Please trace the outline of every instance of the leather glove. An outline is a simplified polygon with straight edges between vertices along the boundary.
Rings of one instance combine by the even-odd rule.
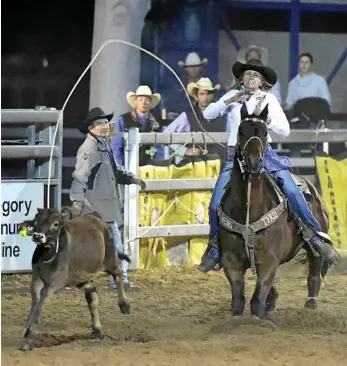
[[[73,204],[70,210],[71,210],[71,212],[74,217],[78,216],[82,213],[83,207],[84,206],[83,202],[77,201],[73,201]]]
[[[133,184],[139,185],[142,188],[140,189],[145,189],[146,187],[146,183],[141,179],[137,178],[133,178],[131,182]]]

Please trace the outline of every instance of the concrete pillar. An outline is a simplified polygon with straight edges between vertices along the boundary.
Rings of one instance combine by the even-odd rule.
[[[140,51],[123,44],[110,44],[104,49],[93,65],[91,71],[90,94],[90,108],[99,106],[107,113],[113,112],[117,115],[130,110],[126,100],[126,93],[131,90],[135,91],[139,83],[140,67]],[[150,1],[146,0],[95,0],[94,28],[92,53],[93,57],[97,51],[105,41],[113,38],[129,41],[141,46],[141,34],[144,22],[144,18],[150,7]]]

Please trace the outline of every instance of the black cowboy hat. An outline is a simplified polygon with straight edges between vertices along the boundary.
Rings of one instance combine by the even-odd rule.
[[[251,70],[259,72],[264,78],[266,83],[272,86],[276,84],[277,80],[277,75],[275,71],[271,68],[263,65],[263,64],[260,60],[256,59],[252,59],[245,63],[237,62],[233,65],[232,70],[233,74],[238,80],[246,70]]]
[[[78,128],[81,133],[86,134],[89,132],[88,127],[96,120],[106,118],[109,122],[112,118],[114,113],[106,115],[101,108],[97,107],[96,108],[92,108],[89,112],[85,120],[83,120],[80,124]]]

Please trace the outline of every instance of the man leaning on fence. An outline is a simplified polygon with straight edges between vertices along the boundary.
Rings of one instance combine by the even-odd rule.
[[[114,132],[127,132],[132,128],[138,128],[140,132],[159,132],[161,127],[159,122],[154,117],[151,112],[159,103],[161,99],[160,93],[152,93],[151,89],[145,85],[140,85],[135,92],[128,92],[126,97],[129,105],[131,106],[132,110],[119,116],[116,120],[114,126]],[[124,165],[124,138],[121,136],[113,136],[111,139],[110,144],[116,160],[119,165]],[[147,145],[141,145],[139,152],[139,165],[144,167],[152,157],[145,151],[151,150],[151,146]],[[153,145],[153,155],[156,155],[156,149]]]
[[[72,208],[73,215],[78,215],[82,213],[96,211],[108,222],[114,237],[115,246],[118,252],[123,252],[123,248],[122,241],[118,227],[123,225],[123,219],[121,213],[120,202],[117,189],[117,184],[123,185],[138,184],[142,189],[146,187],[145,182],[130,173],[126,172],[123,168],[116,164],[113,154],[108,144],[108,124],[113,115],[107,115],[99,108],[92,108],[86,119],[79,125],[79,129],[82,133],[87,135],[85,140],[79,149],[77,154],[75,170],[72,175],[73,179],[70,194],[70,198],[73,203]],[[122,260],[122,274],[125,291],[135,291],[140,289],[128,282],[127,273],[127,263]],[[110,277],[110,287],[115,289],[116,285],[112,277]]]
[[[202,132],[205,130],[209,132],[228,132],[227,120],[226,115],[218,116],[211,120],[206,120],[203,115],[203,111],[212,103],[216,94],[220,89],[220,85],[218,84],[214,86],[209,78],[201,78],[196,82],[192,82],[187,85],[187,92],[193,99],[193,106],[196,116],[195,115],[190,106],[183,112],[168,126],[164,130],[164,132],[178,133],[191,132]],[[204,150],[200,145],[195,147],[190,144],[180,145],[174,144],[169,146],[173,150],[176,157],[176,163],[178,163],[181,157],[194,155],[195,156],[203,154]],[[217,145],[212,146],[210,145],[205,148],[210,153],[216,153],[223,162],[226,149]]]

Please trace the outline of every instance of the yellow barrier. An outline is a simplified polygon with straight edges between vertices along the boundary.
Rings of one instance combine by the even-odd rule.
[[[159,192],[153,193],[144,192],[140,193],[140,217],[139,221],[141,226],[153,226],[166,209],[172,204],[176,196],[182,204],[177,203],[172,205],[165,216],[156,225],[188,225],[192,223],[208,223],[208,208],[211,197],[211,191],[170,191],[163,193]],[[203,254],[206,248],[208,239],[205,237],[198,237],[194,238],[172,238],[140,239],[140,252],[139,265],[140,269],[168,266],[172,264],[170,259],[169,251],[175,249],[175,247],[180,247],[180,253],[185,253],[189,258],[182,258],[181,262],[191,266],[197,265],[200,261]],[[140,168],[140,177],[143,179],[180,179],[203,178],[218,178],[220,170],[220,160],[206,160],[202,161],[190,162],[182,166],[170,165],[165,167],[148,165]],[[187,246],[185,250],[181,250],[182,245]],[[182,244],[185,240],[187,244]]]
[[[316,166],[322,192],[322,197],[328,209],[330,224],[329,234],[333,240],[336,248],[341,249],[347,249],[347,157],[341,160],[337,160],[331,157],[325,156],[316,156]]]

